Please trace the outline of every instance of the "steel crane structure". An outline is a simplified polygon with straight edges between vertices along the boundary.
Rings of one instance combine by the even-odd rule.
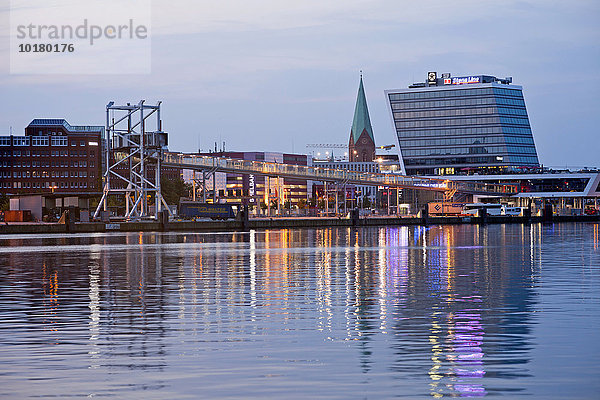
[[[96,219],[102,210],[108,211],[108,198],[112,195],[124,195],[125,212],[124,219],[137,220],[147,218],[158,218],[163,206],[168,210],[167,204],[161,194],[161,164],[163,157],[163,153],[168,143],[167,134],[162,131],[162,123],[160,115],[161,101],[154,105],[148,105],[143,99],[137,104],[116,105],[111,101],[106,107],[106,124],[104,144],[105,148],[105,165],[103,177],[104,184],[102,197],[93,215]],[[154,199],[155,207],[149,207],[149,199]]]

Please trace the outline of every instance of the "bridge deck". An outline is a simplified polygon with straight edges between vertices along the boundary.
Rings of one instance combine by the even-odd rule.
[[[226,158],[167,153],[162,165],[185,169],[206,170],[242,174],[249,174],[319,181],[368,186],[385,186],[389,187],[446,192],[455,191],[463,193],[478,194],[514,195],[518,193],[516,185],[503,185],[474,182],[461,182],[432,178],[381,173],[372,173],[334,169],[330,169],[313,166],[303,166],[290,164],[232,159]]]

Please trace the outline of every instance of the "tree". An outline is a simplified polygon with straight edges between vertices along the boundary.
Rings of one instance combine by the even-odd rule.
[[[161,177],[161,193],[168,205],[179,204],[179,202],[181,197],[187,197],[189,194],[191,189],[191,185],[184,182],[181,178],[173,180],[168,179],[165,177]]]
[[[302,199],[300,199],[297,204],[298,209],[299,209],[303,210],[302,209],[306,208],[307,203],[306,200]]]
[[[10,206],[10,202],[8,196],[7,196],[4,194],[0,194],[0,211],[5,211],[9,210]]]
[[[368,196],[364,195],[362,203],[363,203],[363,208],[370,208],[371,206],[371,202]]]

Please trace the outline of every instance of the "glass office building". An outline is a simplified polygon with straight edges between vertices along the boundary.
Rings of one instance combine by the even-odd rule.
[[[397,134],[401,157],[406,173],[410,175],[453,175],[474,173],[501,173],[535,169],[540,167],[521,87],[512,84],[512,78],[500,79],[492,76],[480,75],[459,77],[443,74],[439,78],[435,72],[429,72],[426,82],[410,85],[408,89],[389,90],[385,92],[389,107]]]

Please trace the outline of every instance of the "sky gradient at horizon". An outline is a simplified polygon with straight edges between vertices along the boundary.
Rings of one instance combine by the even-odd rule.
[[[225,140],[227,150],[305,152],[307,143],[348,143],[361,69],[364,73],[364,84],[377,146],[397,142],[382,91],[406,87],[413,82],[424,81],[427,71],[450,72],[454,76],[481,74],[513,77],[513,83],[522,87],[541,164],[558,167],[600,166],[597,134],[600,118],[595,106],[600,94],[600,84],[596,76],[600,66],[600,3],[586,0],[567,2],[534,0],[497,2],[466,0],[449,3],[436,0],[421,4],[405,1],[371,0],[283,2],[271,0],[208,2],[181,1],[152,1],[152,74],[144,75],[9,75],[9,1],[0,3],[0,89],[0,135],[23,134],[24,128],[33,118],[65,118],[72,124],[104,124],[106,103],[111,102],[163,101],[163,127],[169,134],[171,151],[207,150]]]

